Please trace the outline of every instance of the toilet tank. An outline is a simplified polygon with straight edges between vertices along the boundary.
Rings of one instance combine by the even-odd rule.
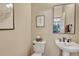
[[[38,41],[33,41],[33,45],[34,43],[33,48],[33,49],[35,53],[44,53],[45,45],[46,41],[36,42]]]

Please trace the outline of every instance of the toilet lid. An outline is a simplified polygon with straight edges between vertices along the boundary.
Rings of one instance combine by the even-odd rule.
[[[33,53],[32,56],[42,56],[42,54],[40,53]]]

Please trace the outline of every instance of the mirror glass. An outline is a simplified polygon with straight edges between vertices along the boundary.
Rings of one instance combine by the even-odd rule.
[[[75,4],[61,4],[63,5],[58,5],[54,6],[53,11],[54,15],[53,13],[53,33],[75,33],[74,28],[75,21],[74,23],[75,19]]]

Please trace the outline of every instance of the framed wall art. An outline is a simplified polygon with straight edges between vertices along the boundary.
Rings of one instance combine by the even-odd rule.
[[[36,27],[44,27],[45,25],[45,16],[43,15],[39,15],[37,16],[36,17]]]
[[[13,12],[14,14],[13,10],[14,12],[13,4],[11,3],[0,3],[0,30],[10,30],[14,29],[14,17]]]

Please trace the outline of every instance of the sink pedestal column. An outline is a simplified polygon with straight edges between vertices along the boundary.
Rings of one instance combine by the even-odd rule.
[[[65,56],[70,56],[70,53],[66,51],[62,51],[62,55]]]

